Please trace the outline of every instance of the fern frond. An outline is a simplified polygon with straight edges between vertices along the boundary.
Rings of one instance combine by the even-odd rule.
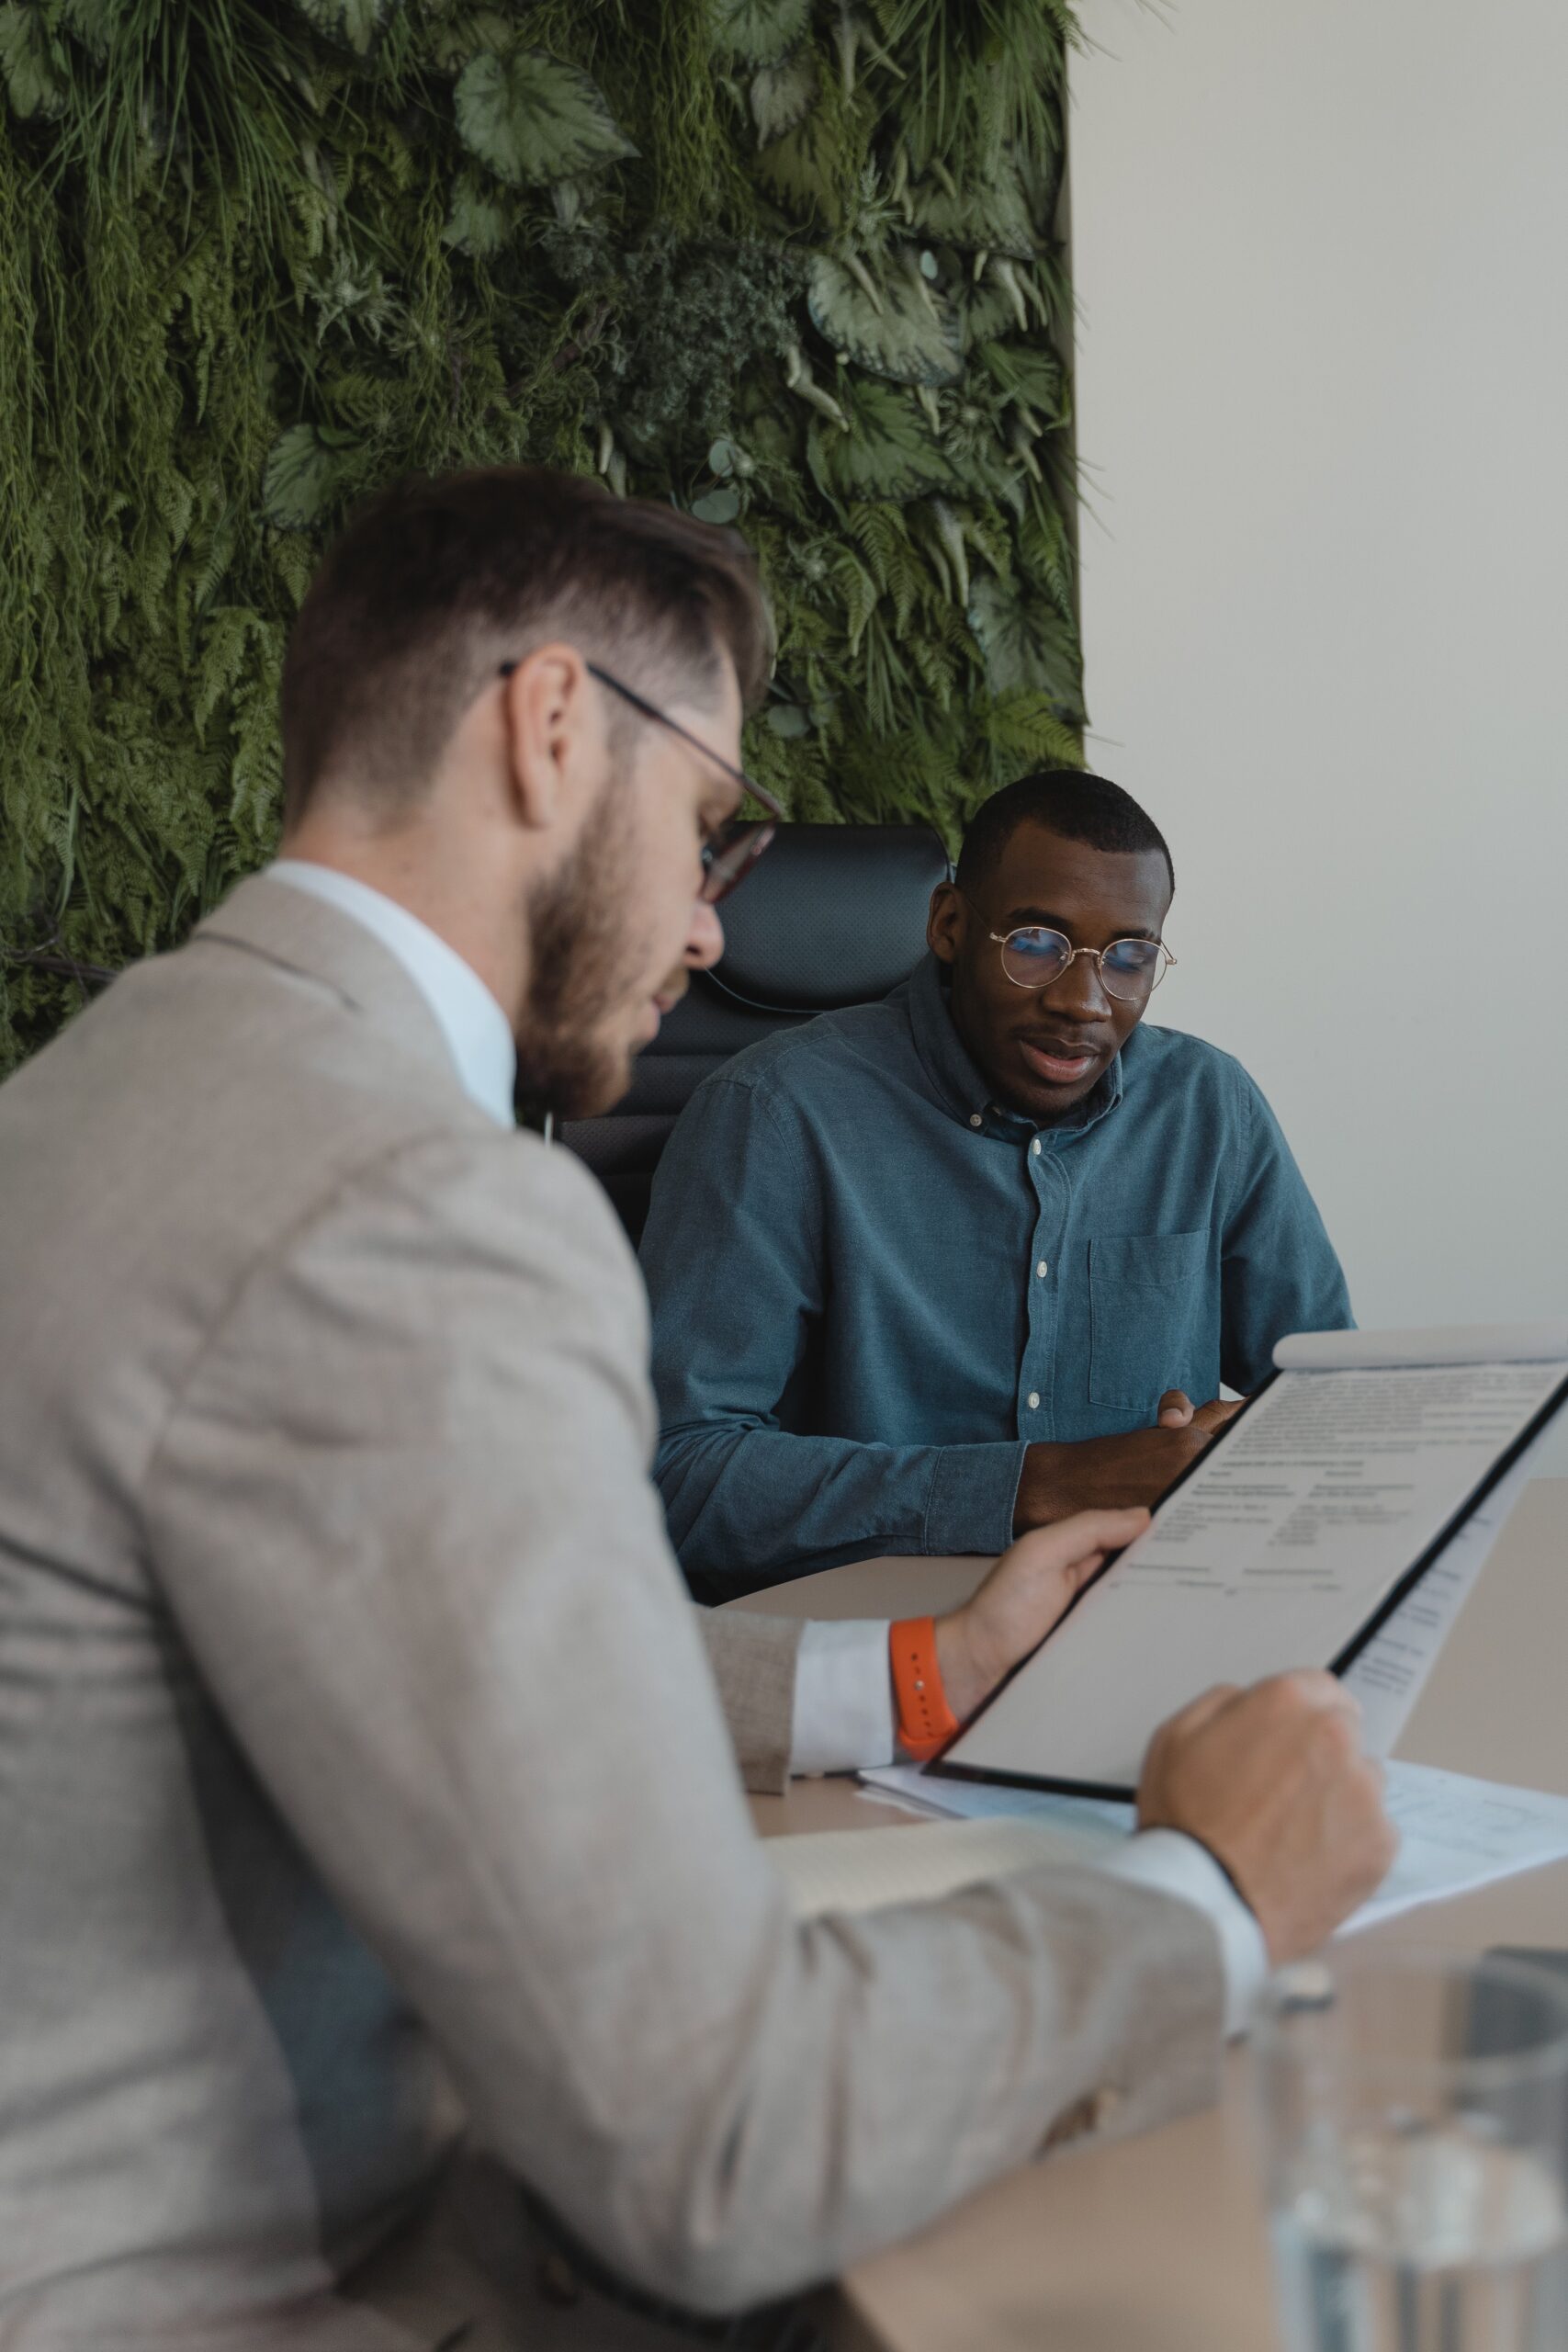
[[[323,548],[354,501],[400,470],[529,461],[593,470],[607,435],[619,485],[688,508],[717,498],[755,548],[776,617],[781,668],[808,730],[748,729],[748,757],[796,817],[922,819],[952,836],[964,811],[1021,763],[1072,756],[1078,691],[1066,390],[1057,372],[1071,302],[1051,220],[1060,160],[1066,0],[814,0],[787,88],[755,92],[744,60],[713,55],[707,0],[531,0],[525,40],[588,82],[635,150],[556,190],[502,182],[462,141],[454,88],[472,51],[513,38],[518,12],[480,0],[404,0],[363,54],[331,35],[340,12],[278,0],[28,0],[10,14],[46,29],[0,146],[0,1059],[8,1068],[82,1001],[69,959],[110,967],[169,943],[273,848],[278,812],[277,682],[286,636]],[[807,251],[834,235],[876,289],[896,282],[950,323],[940,385],[894,379],[931,368],[926,338],[820,337],[810,314]],[[4,942],[58,938],[65,971],[6,962]],[[991,226],[991,262],[961,239]]]

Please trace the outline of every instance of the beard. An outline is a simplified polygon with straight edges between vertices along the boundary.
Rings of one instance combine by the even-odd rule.
[[[636,910],[636,842],[623,806],[621,822],[610,821],[608,789],[583,830],[583,840],[551,878],[537,888],[528,905],[532,973],[518,1045],[518,1091],[525,1112],[570,1120],[602,1114],[621,1099],[631,1082],[631,1055],[616,1030],[617,1018],[634,999],[649,961],[649,942]]]

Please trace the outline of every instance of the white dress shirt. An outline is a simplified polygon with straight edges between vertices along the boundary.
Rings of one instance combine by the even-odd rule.
[[[283,858],[269,868],[272,876],[335,906],[378,937],[419,988],[442,1031],[466,1093],[500,1125],[514,1125],[515,1046],[507,1014],[471,967],[432,930],[405,908],[353,876],[307,861]],[[889,1764],[897,1753],[887,1621],[808,1622],[799,1648],[791,1753],[792,1773],[818,1774]],[[1228,2030],[1241,2030],[1268,1971],[1267,1954],[1258,1925],[1208,1851],[1183,1833],[1157,1830],[1137,1834],[1100,1867],[1159,1889],[1206,1912],[1219,1935],[1226,1973]]]
[[[407,909],[365,883],[340,871],[301,860],[282,858],[270,866],[270,875],[339,909],[374,934],[402,967],[423,996],[442,1032],[466,1092],[479,1108],[504,1127],[514,1125],[515,1046],[507,1014],[477,973],[450,945]]]

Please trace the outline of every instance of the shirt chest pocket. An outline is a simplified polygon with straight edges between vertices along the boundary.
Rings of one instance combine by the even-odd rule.
[[[1217,1344],[1214,1305],[1207,1296],[1208,1229],[1189,1232],[1094,1238],[1089,1249],[1090,1329],[1089,1396],[1093,1403],[1126,1411],[1142,1411],[1153,1421],[1160,1395],[1168,1388],[1184,1387],[1201,1403],[1211,1394]]]

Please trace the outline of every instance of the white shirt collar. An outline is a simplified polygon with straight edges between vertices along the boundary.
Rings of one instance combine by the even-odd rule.
[[[267,868],[270,876],[333,905],[374,934],[402,967],[428,1004],[443,1034],[463,1088],[473,1102],[501,1125],[513,1125],[517,1053],[510,1024],[500,1004],[469,965],[453,948],[404,907],[354,876],[302,859],[281,859]]]

